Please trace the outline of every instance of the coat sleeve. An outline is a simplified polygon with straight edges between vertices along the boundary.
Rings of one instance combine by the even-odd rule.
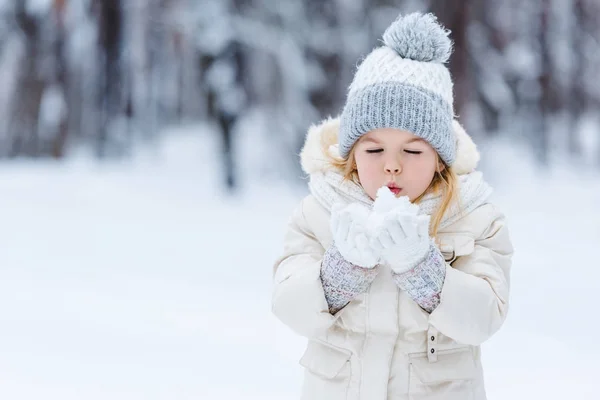
[[[458,257],[452,266],[446,263],[446,274],[439,305],[431,314],[429,320],[432,325],[442,333],[460,343],[478,346],[498,331],[506,318],[509,304],[510,269],[513,250],[503,215],[494,211],[492,222],[479,239],[475,241],[474,250],[471,254]]]
[[[303,213],[303,201],[293,213],[285,233],[283,255],[275,262],[273,274],[272,310],[276,317],[298,334],[310,338],[317,336],[333,325],[342,311],[334,315],[330,313],[320,276],[322,260],[325,250],[310,230]]]

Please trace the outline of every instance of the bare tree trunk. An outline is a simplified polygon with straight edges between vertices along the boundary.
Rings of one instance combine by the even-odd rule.
[[[494,22],[492,16],[498,11],[497,3],[492,3],[488,1],[474,2],[471,7],[472,19],[480,30],[472,34],[479,36],[472,41],[477,45],[470,45],[472,54],[469,58],[473,67],[469,77],[473,81],[475,101],[478,105],[486,132],[494,134],[500,129],[500,118],[503,110],[502,105],[498,104],[490,99],[489,93],[486,93],[484,85],[489,84],[488,80],[491,74],[496,74],[495,78],[506,81],[503,71],[502,65],[489,66],[489,54],[496,54],[499,56],[504,52],[506,45],[506,35]]]
[[[97,155],[101,158],[106,157],[109,146],[115,144],[111,142],[111,123],[119,116],[123,115],[123,97],[121,92],[122,82],[121,53],[122,27],[122,5],[120,0],[99,0],[94,4],[97,8],[99,25],[99,45],[102,50],[103,57],[100,82],[101,88],[99,92],[98,104],[101,111],[101,119],[100,130],[97,137]]]
[[[338,97],[339,90],[335,90],[341,86],[339,80],[341,76],[341,55],[339,52],[327,53],[320,52],[312,46],[306,47],[306,57],[311,60],[317,61],[326,76],[326,84],[319,87],[315,87],[309,94],[312,105],[324,115],[331,115],[335,114],[340,99]],[[312,22],[313,16],[318,16],[319,20],[327,27],[331,27],[333,32],[336,27],[339,28],[339,17],[337,11],[333,5],[331,0],[305,0],[306,5],[307,21]],[[337,40],[335,36],[330,40]],[[338,48],[341,43],[338,39]]]
[[[573,51],[574,63],[573,75],[568,107],[570,118],[571,134],[568,135],[568,149],[571,156],[576,157],[581,154],[581,150],[578,135],[577,135],[579,123],[586,107],[586,97],[585,88],[584,69],[586,61],[584,50],[584,41],[586,22],[585,7],[584,0],[574,0],[573,9],[574,14],[573,35]]]
[[[549,143],[548,136],[548,121],[552,105],[551,72],[551,65],[550,50],[548,40],[548,30],[551,4],[549,0],[540,0],[540,25],[538,33],[538,41],[540,45],[541,71],[538,80],[541,93],[539,101],[540,119],[539,131],[534,144],[534,148],[537,153],[538,159],[545,166],[548,162]]]
[[[469,54],[467,38],[467,31],[471,17],[470,5],[468,1],[460,0],[446,0],[442,1],[433,1],[430,7],[431,11],[437,16],[442,24],[448,29],[452,31],[452,38],[454,42],[454,52],[449,63],[449,67],[452,72],[454,83],[454,106],[455,114],[461,115],[472,96],[473,90],[470,68]]]
[[[39,22],[34,16],[28,15],[24,2],[18,2],[16,8],[16,21],[23,34],[25,42],[25,55],[23,61],[23,66],[19,82],[12,115],[11,130],[12,143],[9,156],[16,156],[22,154],[33,156],[39,156],[40,146],[37,128],[41,101],[45,87],[45,83],[39,69],[39,60],[41,50]]]
[[[61,109],[62,113],[60,121],[57,130],[55,138],[52,144],[52,156],[55,158],[62,158],[65,154],[65,148],[69,134],[69,116],[70,110],[66,98],[69,77],[67,73],[67,66],[64,51],[65,38],[64,15],[65,0],[55,0],[53,11],[57,25],[57,37],[55,43],[54,55],[56,58],[56,80],[59,87],[61,88],[62,94],[65,98],[64,104],[66,109]]]
[[[223,151],[223,163],[225,174],[225,184],[230,191],[237,187],[236,173],[235,175],[233,128],[237,120],[240,116],[241,110],[233,109],[227,109],[220,98],[223,94],[216,93],[214,99],[216,102],[214,109],[216,118],[221,128]],[[236,70],[235,85],[241,85],[242,79],[242,72],[244,69],[244,58],[242,52],[242,46],[238,43],[231,43],[228,50],[222,56],[228,58]]]
[[[600,47],[600,43],[598,38],[600,38],[600,5],[597,1],[587,0],[586,5],[589,28],[591,32],[588,38],[593,38],[596,50],[594,59],[588,59],[588,62],[593,63],[589,68],[596,72],[600,70],[600,56],[598,56],[598,51]],[[595,89],[591,94],[588,90],[586,94],[587,111],[596,110],[596,116],[598,111],[600,108],[600,85],[597,80],[594,82],[596,85]],[[597,145],[596,154],[598,166],[600,168],[600,117],[595,119],[596,126],[595,133],[597,137],[596,141]]]

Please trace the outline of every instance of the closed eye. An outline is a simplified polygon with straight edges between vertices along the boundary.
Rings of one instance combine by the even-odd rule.
[[[368,150],[365,151],[370,154],[383,152],[383,149],[370,149]]]
[[[421,154],[422,152],[423,151],[408,150],[404,150],[406,153],[411,154]]]

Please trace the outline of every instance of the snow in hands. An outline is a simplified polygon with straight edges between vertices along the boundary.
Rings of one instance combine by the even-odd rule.
[[[331,226],[334,240],[340,252],[346,259],[354,264],[367,268],[373,268],[382,261],[393,262],[399,257],[405,258],[411,266],[414,258],[422,257],[421,247],[428,248],[429,242],[428,232],[429,216],[419,214],[419,207],[411,203],[407,196],[397,197],[385,186],[378,190],[372,210],[355,202],[346,206],[336,205],[332,208]],[[401,262],[402,270],[405,263]]]
[[[386,185],[377,190],[376,198],[373,205],[373,209],[369,216],[367,226],[371,236],[375,236],[380,231],[385,218],[392,218],[393,216],[406,215],[418,216],[419,208],[416,204],[411,203],[407,196],[396,197]]]
[[[409,201],[408,197],[404,196],[396,198],[386,186],[378,190],[372,219],[369,224],[370,232],[370,246],[376,253],[380,254],[381,260],[391,266],[392,270],[397,273],[405,273],[421,262],[430,250],[431,240],[429,236],[429,223],[430,217],[426,215],[419,215],[419,207]]]

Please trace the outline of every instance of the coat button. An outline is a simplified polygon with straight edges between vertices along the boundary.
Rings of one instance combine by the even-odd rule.
[[[432,348],[431,351],[432,354],[435,353],[435,349]]]
[[[431,341],[434,341],[435,340],[435,336],[431,336]]]

